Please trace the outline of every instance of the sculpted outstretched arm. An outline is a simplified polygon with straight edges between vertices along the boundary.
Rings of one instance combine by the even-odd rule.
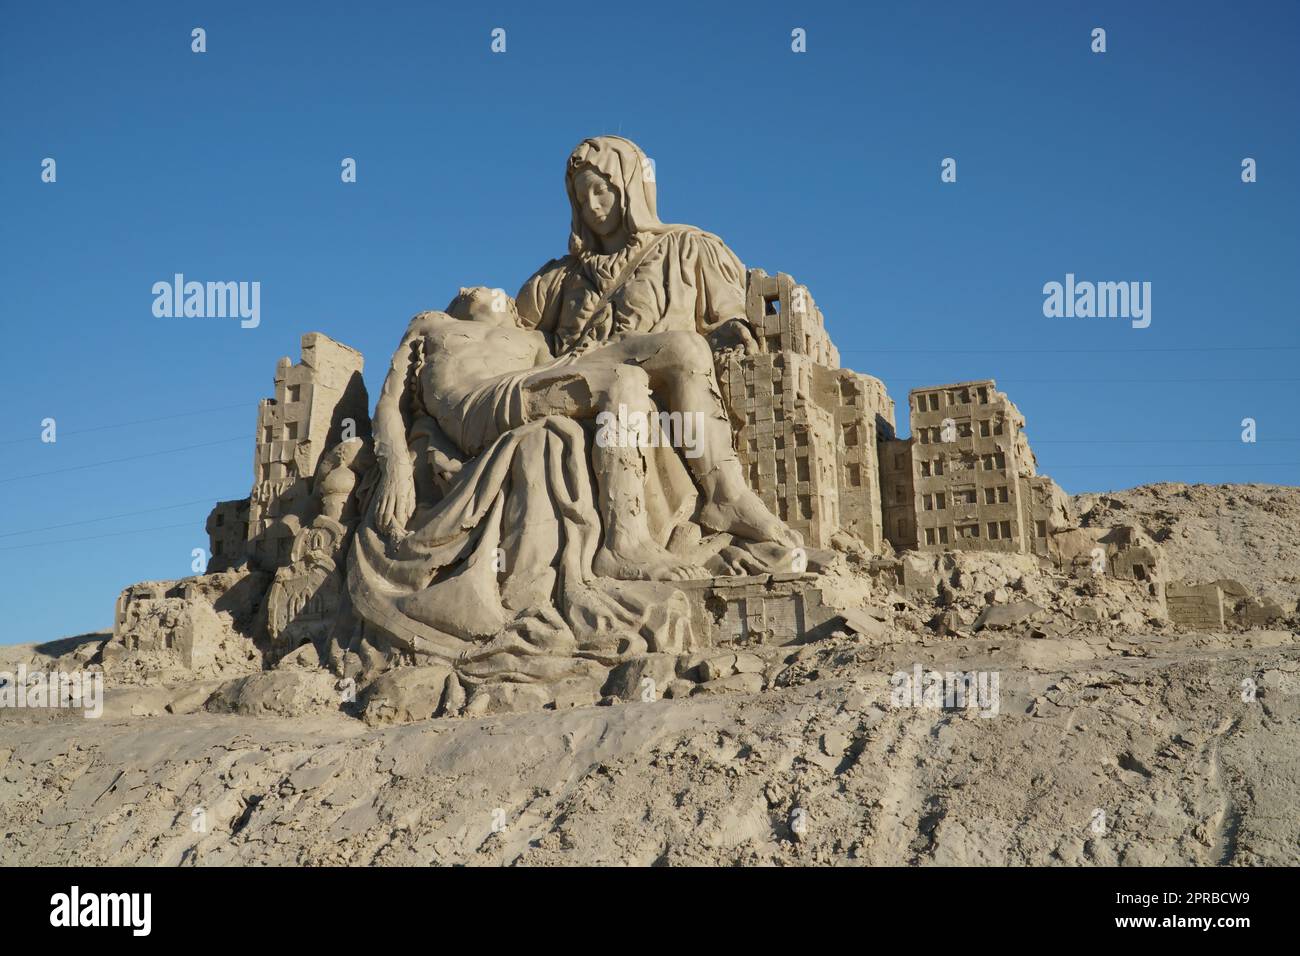
[[[401,535],[415,508],[414,470],[407,442],[413,411],[421,402],[415,374],[417,358],[424,346],[425,337],[439,324],[450,319],[445,313],[425,312],[413,318],[394,355],[377,403],[373,424],[374,445],[380,468],[377,519],[380,532],[393,536]]]

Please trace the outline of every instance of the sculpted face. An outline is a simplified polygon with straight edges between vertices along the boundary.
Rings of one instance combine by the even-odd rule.
[[[602,173],[588,166],[577,173],[573,182],[574,195],[579,205],[583,222],[596,235],[606,237],[616,232],[622,223],[619,192]]]
[[[515,300],[501,289],[495,289],[480,287],[461,288],[457,297],[448,305],[446,312],[455,318],[465,321],[471,321],[500,326],[519,326],[520,322]]]

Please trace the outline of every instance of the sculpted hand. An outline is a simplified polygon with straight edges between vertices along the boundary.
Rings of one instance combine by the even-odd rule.
[[[378,490],[377,522],[380,532],[389,537],[399,537],[405,534],[406,525],[415,509],[415,487],[413,471],[409,463],[388,459],[382,461],[382,470]]]
[[[737,351],[744,355],[752,355],[758,353],[759,347],[747,321],[740,318],[732,318],[721,324],[708,335],[709,342],[715,354],[724,354]]]

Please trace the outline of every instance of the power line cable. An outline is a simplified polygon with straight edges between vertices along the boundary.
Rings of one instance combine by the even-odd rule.
[[[1273,467],[1289,467],[1300,468],[1300,462],[1278,462],[1268,463],[1246,462],[1198,463],[1152,463],[1108,462],[1104,463],[1064,464],[1054,463],[1044,467],[1048,471],[1055,471],[1084,468],[1164,468],[1169,469],[1196,468]]]
[[[50,542],[41,542],[0,548],[0,552],[20,550],[42,547],[71,544],[75,544],[86,541],[166,530],[185,527],[192,528],[192,522],[183,522],[178,524],[141,529],[134,529],[123,531]]]
[[[1300,438],[1276,438],[1260,439],[1256,442],[1243,442],[1239,439],[1227,438],[1220,439],[1216,438],[1142,439],[1030,439],[1031,447],[1047,444],[1188,444],[1217,443],[1249,445],[1254,444],[1262,445],[1267,444],[1300,442]]]
[[[0,483],[4,483],[59,474],[165,455],[237,441],[248,441],[248,435],[242,435],[225,439],[168,449],[131,456],[40,472],[0,478]]]
[[[838,349],[840,354],[888,354],[911,353],[936,354],[1117,354],[1203,352],[1241,352],[1299,350],[1300,345],[1271,345],[1267,346],[1196,346],[1174,347],[1112,348],[946,348],[920,347],[861,349]]]
[[[1229,378],[1190,377],[1166,379],[1136,378],[1128,379],[1041,379],[997,378],[1000,383],[1023,384],[1074,384],[1093,385],[1132,384],[1151,385],[1229,383],[1242,384],[1265,383],[1275,384],[1300,382],[1300,378],[1263,378],[1259,377]]]
[[[127,517],[131,517],[216,501],[220,500],[214,496],[179,503],[171,505],[87,519],[55,525],[29,529],[4,532],[0,533],[0,538],[17,536],[113,520]]]
[[[118,423],[101,425],[60,432],[64,436],[83,434],[156,422],[238,408],[248,408],[248,401],[234,404],[167,415]],[[39,436],[29,436],[21,438],[16,438],[0,441],[0,445],[6,445],[30,441],[38,440]]]

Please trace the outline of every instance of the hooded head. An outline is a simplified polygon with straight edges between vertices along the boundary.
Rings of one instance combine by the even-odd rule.
[[[566,165],[565,184],[571,207],[570,254],[602,252],[595,230],[608,223],[613,231],[623,224],[630,238],[644,232],[661,232],[665,228],[657,216],[654,170],[642,151],[630,140],[614,136],[601,136],[584,140],[571,154]],[[593,173],[603,180],[604,191],[592,177]]]

